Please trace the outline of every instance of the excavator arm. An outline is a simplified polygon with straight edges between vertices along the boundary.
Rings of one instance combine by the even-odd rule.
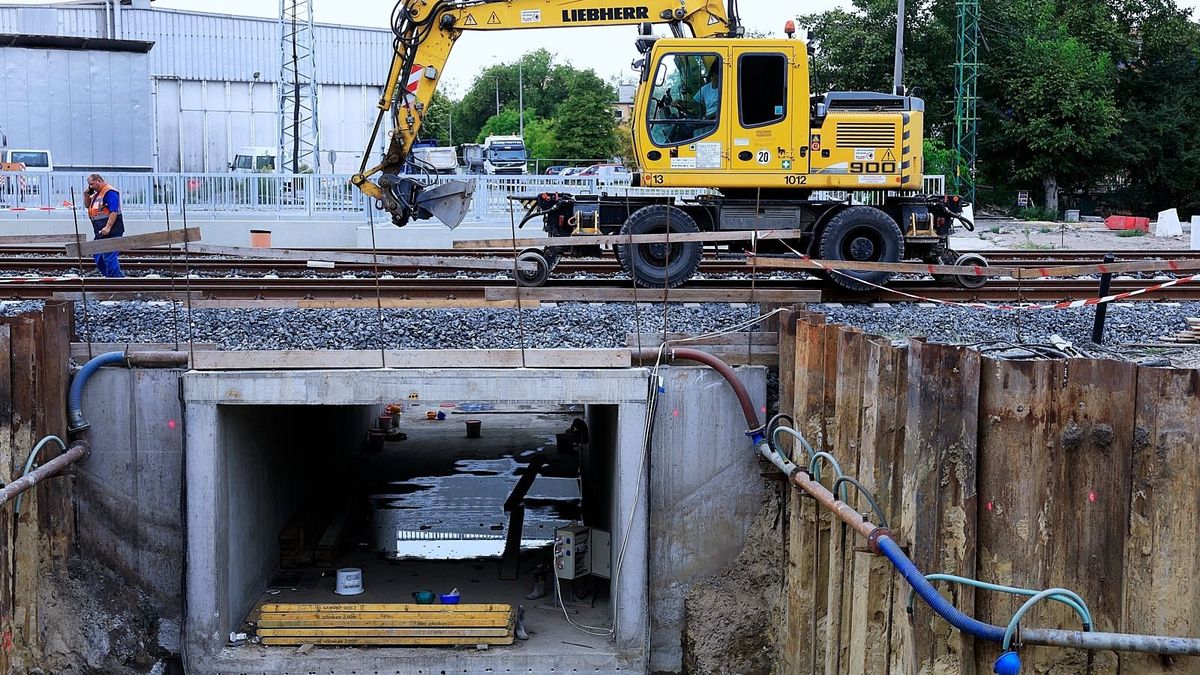
[[[685,36],[684,25],[697,38],[739,36],[742,31],[736,14],[736,0],[730,0],[728,12],[719,0],[400,0],[393,11],[394,55],[378,106],[379,110],[359,172],[350,181],[390,213],[394,223],[401,226],[413,219],[436,218],[455,228],[465,216],[473,184],[459,181],[430,187],[414,177],[401,175],[454,44],[464,31],[478,31],[657,24],[668,24],[675,36]],[[387,114],[392,114],[393,128],[381,164],[368,168],[369,157]]]

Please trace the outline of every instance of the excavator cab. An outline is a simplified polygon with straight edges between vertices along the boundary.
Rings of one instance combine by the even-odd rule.
[[[798,191],[818,189],[920,189],[920,138],[922,102],[914,97],[859,92],[833,92],[811,99],[809,85],[808,53],[803,43],[795,40],[716,38],[666,38],[654,40],[643,66],[634,119],[635,147],[645,186],[688,187],[703,185],[726,190],[776,188]]]

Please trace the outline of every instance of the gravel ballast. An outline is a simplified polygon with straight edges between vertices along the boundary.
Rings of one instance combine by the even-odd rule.
[[[626,334],[663,332],[664,316],[662,305],[642,305],[638,314],[630,303],[566,303],[525,310],[503,309],[384,310],[382,323],[377,310],[315,309],[196,309],[191,312],[195,341],[213,343],[226,350],[351,349],[615,348],[625,346]],[[831,322],[857,326],[868,332],[896,339],[922,335],[935,342],[968,343],[1000,340],[1017,343],[1047,343],[1053,334],[1079,345],[1089,345],[1094,309],[1018,311],[985,310],[939,305],[925,306],[908,303],[885,305],[813,305],[808,308],[826,315]],[[81,339],[112,343],[131,342],[166,343],[187,339],[188,312],[182,304],[176,310],[168,303],[122,302],[92,303],[76,305],[76,329]],[[1186,329],[1186,317],[1200,316],[1200,303],[1118,303],[1109,306],[1105,345],[1160,342],[1162,336]],[[668,331],[695,334],[721,330],[757,316],[757,306],[720,304],[670,305],[666,316]],[[40,310],[39,302],[2,302],[0,316]],[[173,319],[177,312],[179,324],[176,331]]]

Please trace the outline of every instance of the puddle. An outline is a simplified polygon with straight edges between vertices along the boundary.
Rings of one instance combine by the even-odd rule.
[[[463,559],[500,556],[503,552],[509,517],[502,507],[527,465],[510,456],[498,459],[457,461],[451,475],[418,477],[411,480],[388,483],[371,496],[374,548],[390,558]],[[578,478],[539,475],[526,495],[521,548],[533,548],[551,543],[556,528],[566,526],[580,517],[581,496]],[[520,456],[529,456],[534,451],[525,451]]]

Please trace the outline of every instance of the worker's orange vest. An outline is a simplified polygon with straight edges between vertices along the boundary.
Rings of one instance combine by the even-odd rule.
[[[104,197],[112,188],[106,183],[97,194],[92,198],[91,205],[88,209],[88,214],[89,218],[94,219],[108,215],[110,212],[104,201]]]

